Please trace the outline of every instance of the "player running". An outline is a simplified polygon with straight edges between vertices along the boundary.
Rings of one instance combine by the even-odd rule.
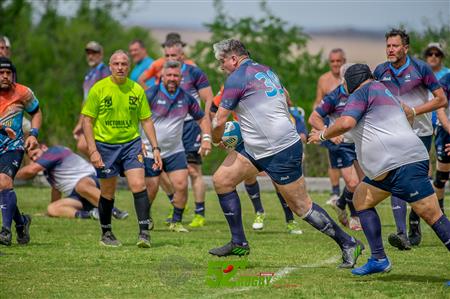
[[[431,227],[446,247],[450,251],[450,221],[444,216],[439,208],[436,195],[428,178],[429,159],[428,152],[421,141],[411,128],[409,120],[413,123],[416,111],[401,102],[381,83],[373,80],[373,76],[368,66],[361,64],[357,64],[350,67],[345,74],[345,86],[350,96],[343,112],[333,125],[321,131],[313,130],[308,141],[316,143],[350,132],[355,143],[358,160],[366,176],[356,189],[353,201],[361,221],[363,229],[371,249],[371,256],[366,264],[353,270],[352,273],[360,276],[390,271],[391,264],[384,251],[381,232],[381,222],[376,210],[375,206],[392,194],[407,201],[412,207]]]

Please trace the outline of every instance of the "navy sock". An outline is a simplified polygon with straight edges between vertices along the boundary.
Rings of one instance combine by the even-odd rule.
[[[202,216],[205,216],[205,202],[197,203],[196,201],[195,206],[195,214],[198,214]]]
[[[332,186],[332,188],[331,193],[334,194],[338,195],[339,197],[340,191],[340,185],[338,184],[339,185]]]
[[[173,200],[174,194],[167,194],[167,196],[171,204],[173,204]]]
[[[0,191],[0,202],[2,214],[2,226],[7,228],[11,230],[12,221],[14,216],[15,210],[16,212],[17,199],[16,195],[13,189],[7,189]]]
[[[260,190],[258,182],[256,181],[255,183],[251,185],[246,185],[245,183],[245,188],[251,200],[254,207],[255,213],[264,213],[264,208],[263,208],[260,196]]]
[[[89,211],[79,210],[77,210],[75,214],[75,218],[84,219],[88,219],[90,218],[90,214]]]
[[[107,231],[111,231],[112,227],[111,225],[112,209],[114,205],[114,199],[109,200],[105,198],[102,196],[100,196],[98,207],[100,221],[102,232],[104,235]]]
[[[347,188],[344,188],[343,194],[344,198],[345,201],[349,208],[350,212],[350,216],[352,217],[356,217],[357,215],[353,202],[353,195],[354,193],[349,191]]]
[[[391,196],[391,205],[398,233],[406,234],[407,229],[406,226],[407,206],[406,202],[399,198],[394,196]]]
[[[355,245],[355,240],[341,229],[328,214],[327,212],[318,205],[312,202],[312,207],[304,217],[303,219],[315,228],[321,232],[325,234],[334,239],[341,248],[345,247],[349,247]]]
[[[223,211],[225,217],[229,225],[232,236],[232,243],[243,245],[247,244],[247,239],[246,239],[243,227],[242,222],[241,208],[240,199],[235,189],[234,191],[227,193],[222,194],[218,194],[219,202]]]
[[[375,208],[372,208],[363,210],[357,212],[365,235],[371,249],[372,257],[378,259],[382,259],[386,258],[386,256],[383,245],[381,231],[381,224],[380,219]]]
[[[294,220],[293,212],[292,212],[284,199],[281,194],[282,193],[277,192],[277,195],[283,209],[285,216],[286,223],[287,222]]]
[[[443,214],[445,215],[444,208],[444,198],[438,200],[439,204],[439,206]]]
[[[411,209],[411,211],[409,215],[409,220],[410,224],[411,222],[415,224],[417,223],[418,225],[420,222],[420,216],[419,216],[415,213],[413,209]]]
[[[181,222],[182,221],[183,211],[184,213],[184,208],[180,208],[174,207],[173,212],[173,216],[172,221],[173,223],[177,222]]]
[[[13,219],[16,224],[16,226],[23,226],[25,224],[25,220],[20,211],[16,203],[16,207],[15,212],[13,218]]]
[[[349,191],[348,192],[347,188],[344,188],[343,192],[342,193],[338,199],[336,203],[337,207],[338,207],[342,210],[345,210],[347,203],[347,197],[349,197],[350,195],[348,195]],[[351,193],[351,197],[352,198],[353,193]]]
[[[135,209],[138,221],[139,231],[148,230],[149,230],[150,216],[150,202],[148,197],[147,190],[144,190],[144,191],[133,193]]]
[[[444,215],[442,215],[431,227],[439,238],[444,244],[449,251],[450,251],[450,222],[448,218]]]

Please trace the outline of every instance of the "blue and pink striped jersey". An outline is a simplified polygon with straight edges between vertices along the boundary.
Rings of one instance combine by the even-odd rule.
[[[180,86],[183,89],[191,95],[196,99],[200,106],[200,97],[198,91],[202,89],[210,86],[209,82],[205,73],[201,69],[196,66],[189,64],[183,63],[181,70],[182,74],[182,78]],[[189,115],[187,115],[185,121],[192,120],[192,117]]]
[[[45,151],[40,158],[35,161],[37,163],[41,165],[45,169],[44,173],[50,185],[67,196],[67,195],[71,194],[80,179],[96,174],[95,170],[92,165],[85,160],[80,156],[72,152],[69,148],[61,146],[52,146]]]
[[[237,114],[244,142],[245,150],[256,160],[273,155],[298,142],[300,138],[293,123],[291,122],[288,108],[283,88],[277,75],[268,67],[257,63],[249,59],[245,59],[240,65],[226,80],[220,106],[228,110],[234,110]]]
[[[404,165],[429,159],[428,153],[422,142],[413,131],[404,113],[399,100],[381,83],[376,81],[372,81],[364,85],[349,96],[344,110],[341,115],[353,117],[357,122],[356,126],[350,132],[355,145],[358,160],[365,174],[371,179],[373,179],[389,171],[395,169]]]
[[[406,63],[398,69],[395,69],[390,62],[386,62],[377,66],[374,72],[375,78],[386,86],[394,96],[408,105],[414,107],[426,103],[429,99],[429,91],[433,91],[440,88],[438,81],[429,66],[423,61],[407,56]],[[431,113],[428,113],[417,116],[414,122],[413,127],[414,132],[419,136],[428,136],[432,135],[433,130],[431,118]]]
[[[154,124],[159,147],[161,148],[161,157],[165,158],[176,153],[184,151],[182,139],[184,120],[188,114],[196,121],[204,117],[204,113],[195,98],[183,89],[179,87],[173,95],[169,94],[163,83],[161,83],[147,90],[146,94],[152,114],[151,118]],[[150,142],[142,131],[141,134],[146,149],[147,156],[153,157]]]
[[[84,79],[83,86],[83,96],[84,94],[83,102],[86,100],[88,95],[89,91],[96,82],[110,75],[111,75],[111,73],[108,66],[102,62],[100,64],[93,68],[89,70]]]
[[[439,82],[443,89],[448,101],[450,101],[450,73],[448,73],[442,77],[439,81]],[[448,105],[445,109],[445,113],[446,113],[448,119],[450,120],[450,109]],[[439,121],[438,124],[439,125],[440,125]]]

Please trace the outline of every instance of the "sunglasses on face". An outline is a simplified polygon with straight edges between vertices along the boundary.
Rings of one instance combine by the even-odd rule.
[[[442,57],[442,54],[438,52],[430,52],[425,56],[429,57],[434,56],[439,58]]]

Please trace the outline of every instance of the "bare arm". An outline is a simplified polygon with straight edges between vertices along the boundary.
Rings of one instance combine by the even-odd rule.
[[[231,112],[231,111],[226,109],[220,106],[212,122],[212,139],[214,143],[218,143],[221,142],[225,127],[225,124]]]
[[[156,148],[158,148],[157,137],[156,139],[156,134],[153,122],[150,117],[146,119],[142,120],[141,121],[141,125],[152,147],[153,154],[155,162],[153,166],[154,169],[162,169],[162,160],[160,156],[160,151]]]
[[[326,129],[321,131],[313,129],[308,140],[308,143],[319,143],[324,140],[321,140],[320,135],[322,134],[323,138],[330,139],[341,135],[349,131],[356,126],[357,122],[353,117],[347,116],[342,116],[336,120],[336,121],[333,125]]]
[[[100,168],[104,167],[104,163],[103,162],[100,154],[97,149],[95,142],[93,130],[93,126],[94,118],[90,117],[86,115],[83,115],[82,123],[83,125],[83,133],[84,133],[87,144],[89,157],[91,162],[95,168]]]
[[[211,121],[209,117],[210,117],[210,113],[211,107],[213,100],[213,94],[212,89],[209,85],[209,87],[206,87],[199,90],[198,91],[200,98],[205,104],[205,116],[206,116],[208,121]]]
[[[31,163],[25,166],[20,169],[19,170],[16,175],[16,178],[24,180],[32,179],[33,178],[41,171],[45,170],[45,168],[39,164],[35,162],[31,162]]]
[[[445,112],[445,108],[441,108],[437,110],[437,116],[439,120],[439,121],[444,129],[448,132],[450,132],[450,123]]]
[[[317,84],[316,97],[315,101],[313,105],[313,109],[315,109],[320,103],[325,95],[325,93],[323,88],[324,80],[322,75],[319,79]]]
[[[34,129],[40,129],[42,121],[42,115],[41,110],[39,107],[38,111],[31,115],[31,128]],[[25,148],[28,150],[36,148],[38,146],[38,142],[36,137],[30,134],[25,141]]]
[[[212,141],[210,135],[211,137],[211,124],[210,120],[206,117],[206,113],[205,116],[201,118],[201,119],[197,121],[201,129],[202,133],[202,141],[201,146],[199,150],[199,153],[203,156],[204,156],[208,155],[211,150],[211,143]]]
[[[325,128],[325,124],[322,117],[317,111],[313,111],[310,116],[308,120],[308,122],[314,129],[318,130],[322,130]]]
[[[417,116],[418,115],[430,112],[438,109],[447,106],[447,100],[444,92],[442,88],[435,89],[432,93],[434,97],[429,101],[421,105],[414,107]]]

